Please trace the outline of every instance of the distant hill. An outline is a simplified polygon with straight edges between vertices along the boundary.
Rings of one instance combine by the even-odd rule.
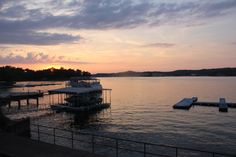
[[[156,71],[145,71],[143,72],[129,71],[114,73],[98,73],[93,75],[93,76],[98,77],[156,77],[175,76],[236,76],[236,68],[218,68],[214,69],[210,69],[192,70],[178,70],[166,72]]]

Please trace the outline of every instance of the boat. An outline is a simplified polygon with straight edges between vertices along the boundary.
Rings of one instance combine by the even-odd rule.
[[[103,96],[103,90],[112,90],[110,89],[103,89],[99,79],[92,77],[72,77],[68,83],[67,83],[65,88],[56,89],[48,91],[50,95],[51,94],[63,94],[67,95],[63,102],[65,103],[60,103],[51,105],[51,109],[54,110],[58,111],[75,112],[84,112],[98,110],[110,107],[110,102],[104,101]]]

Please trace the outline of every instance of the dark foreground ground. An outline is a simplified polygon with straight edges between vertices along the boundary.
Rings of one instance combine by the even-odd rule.
[[[17,136],[5,133],[0,132],[0,157],[101,157],[101,156],[87,152],[83,151],[75,150],[68,148],[47,143],[35,141],[30,139]]]

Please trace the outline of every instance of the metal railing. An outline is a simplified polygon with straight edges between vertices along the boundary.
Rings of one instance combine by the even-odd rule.
[[[190,156],[213,157],[236,157],[236,155],[216,152],[181,147],[166,145],[152,143],[142,142],[132,140],[113,137],[108,136],[82,132],[52,127],[35,124],[31,124],[31,135],[33,139],[59,145],[70,147],[73,149],[79,149],[89,151],[95,153],[118,157],[123,156],[135,156],[146,157],[150,156],[167,157],[182,157],[182,156],[186,157]]]

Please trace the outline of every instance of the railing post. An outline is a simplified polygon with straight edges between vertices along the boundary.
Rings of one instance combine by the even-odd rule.
[[[94,135],[92,133],[92,151],[94,154]]]
[[[39,125],[37,125],[38,137],[38,143],[40,140],[40,134]]]
[[[213,157],[215,157],[215,153],[214,152],[212,153]]]
[[[144,157],[146,157],[146,143],[144,143]]]
[[[178,157],[178,148],[176,146],[176,157]]]
[[[72,144],[71,142],[72,146],[72,150],[74,147],[74,140],[73,129],[71,132],[71,138],[72,142],[71,140]]]
[[[119,149],[118,143],[118,139],[116,139],[116,157],[118,157],[118,147]]]
[[[53,128],[53,134],[54,140],[54,144],[56,144],[55,132],[56,130],[57,129]]]

